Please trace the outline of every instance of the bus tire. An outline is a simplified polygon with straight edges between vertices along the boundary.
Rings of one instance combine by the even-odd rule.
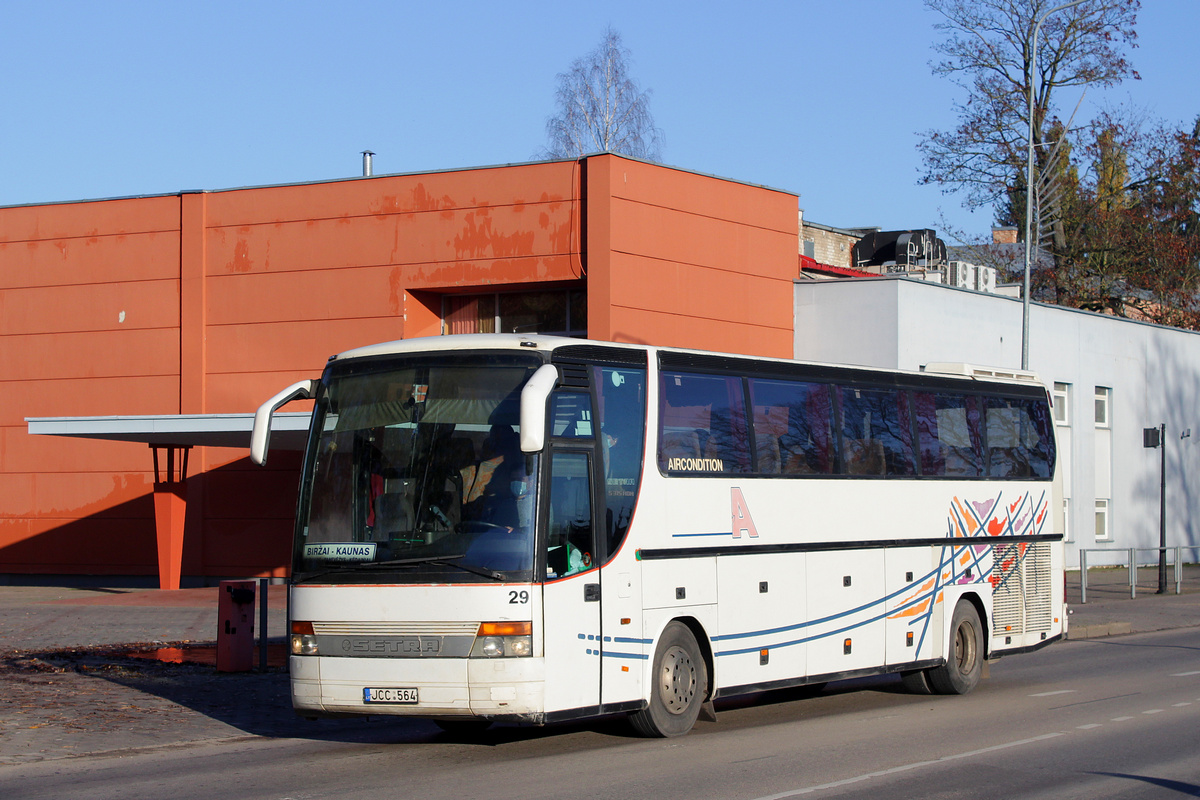
[[[656,648],[651,675],[650,699],[647,707],[630,715],[630,719],[636,731],[645,737],[672,737],[686,734],[693,726],[707,697],[708,689],[707,668],[694,635],[686,625],[674,620],[666,626]]]
[[[900,673],[902,684],[906,691],[911,694],[924,695],[929,695],[933,694],[933,690],[929,683],[925,669]]]
[[[950,651],[947,655],[946,663],[927,672],[927,678],[933,690],[940,694],[967,694],[979,683],[982,672],[984,651],[983,646],[983,632],[978,613],[970,601],[963,599],[957,603],[952,619],[950,634]]]

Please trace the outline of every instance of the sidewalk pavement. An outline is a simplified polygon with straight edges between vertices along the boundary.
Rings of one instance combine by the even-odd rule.
[[[217,637],[219,587],[191,588],[169,591],[101,587],[0,586],[0,651],[91,647],[106,645],[173,643],[214,643]],[[270,585],[268,589],[268,636],[277,638],[286,636],[286,585]],[[253,616],[255,635],[259,634],[259,596]]]
[[[1185,565],[1183,569],[1182,592],[1176,595],[1172,569],[1168,565],[1166,594],[1158,594],[1158,567],[1143,566],[1137,572],[1136,597],[1130,598],[1129,571],[1119,567],[1093,568],[1088,569],[1087,602],[1081,603],[1081,575],[1078,569],[1067,572],[1067,600],[1069,608],[1069,638],[1074,640],[1195,626],[1200,625],[1200,565]]]
[[[55,758],[110,754],[248,737],[293,737],[356,741],[420,740],[440,735],[432,724],[420,720],[400,723],[386,718],[306,721],[292,713],[286,667],[276,665],[249,673],[218,673],[212,665],[212,644],[216,640],[218,587],[166,591],[103,587],[0,586],[0,781],[7,766]],[[1080,572],[1068,572],[1069,639],[1082,639],[1200,625],[1200,566],[1185,567],[1183,593],[1157,595],[1157,569],[1141,569],[1136,600],[1129,597],[1128,571],[1118,568],[1090,569],[1086,605],[1080,602]],[[268,636],[278,644],[285,637],[286,586],[270,586]],[[172,663],[132,657],[134,650],[151,650],[165,645],[180,646],[184,654],[208,653],[208,658]]]

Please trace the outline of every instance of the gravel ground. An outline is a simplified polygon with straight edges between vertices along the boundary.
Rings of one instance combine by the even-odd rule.
[[[38,652],[13,651],[0,656],[0,764],[24,763],[43,759],[241,736],[285,736],[317,733],[321,724],[298,719],[291,710],[286,671],[277,668],[261,673],[217,673],[214,667],[200,664],[167,664],[114,654],[103,648],[79,648]]]

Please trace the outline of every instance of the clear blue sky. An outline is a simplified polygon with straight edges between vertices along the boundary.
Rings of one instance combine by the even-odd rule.
[[[610,23],[633,53],[633,76],[653,93],[651,110],[666,136],[666,164],[796,192],[808,219],[834,226],[939,227],[939,218],[979,236],[988,233],[992,214],[963,211],[959,197],[918,185],[917,131],[953,124],[949,109],[957,88],[929,73],[935,17],[917,0],[794,0],[790,2],[510,2],[161,2],[8,2],[0,26],[0,206],[317,180],[361,175],[361,149],[374,150],[377,175],[527,161],[545,144],[544,121],[554,110],[555,76],[597,44]],[[1189,126],[1200,112],[1200,4],[1192,0],[1145,0],[1133,62],[1143,78],[1106,94],[1088,93],[1084,115],[1107,103],[1132,102],[1154,116]]]

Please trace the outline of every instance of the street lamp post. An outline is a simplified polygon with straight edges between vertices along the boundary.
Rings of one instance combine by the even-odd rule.
[[[1159,526],[1159,554],[1158,593],[1163,594],[1166,588],[1166,452],[1165,422],[1158,427],[1143,429],[1144,447],[1160,449],[1160,493]]]
[[[1048,10],[1038,17],[1033,28],[1030,59],[1027,74],[1027,82],[1029,95],[1028,110],[1028,134],[1025,237],[1024,270],[1022,296],[1022,349],[1021,366],[1022,370],[1029,370],[1030,273],[1032,250],[1033,188],[1034,141],[1033,136],[1035,94],[1033,85],[1036,66],[1038,35],[1042,22],[1053,13],[1078,5],[1085,0],[1072,0]]]
[[[1160,489],[1158,585],[1157,594],[1165,594],[1167,585],[1166,572],[1166,448],[1165,422],[1158,427],[1143,429],[1144,448],[1160,448]],[[1181,431],[1180,440],[1191,437],[1191,428]]]

